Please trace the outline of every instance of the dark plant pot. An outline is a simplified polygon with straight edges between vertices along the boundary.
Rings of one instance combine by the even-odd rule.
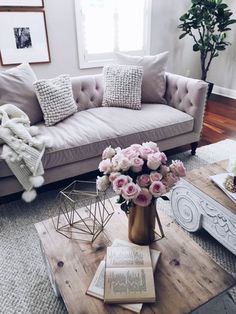
[[[214,83],[209,82],[206,81],[206,83],[208,83],[208,89],[207,98],[208,100],[212,92],[214,85]]]

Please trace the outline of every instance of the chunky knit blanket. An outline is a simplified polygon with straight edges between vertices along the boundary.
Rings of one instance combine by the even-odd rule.
[[[46,144],[45,145],[46,139],[39,135],[38,128],[34,126],[30,126],[30,122],[28,117],[25,113],[15,106],[11,104],[7,104],[0,106],[0,145],[3,144],[3,148],[2,157],[18,180],[23,187],[25,191],[22,195],[22,198],[27,202],[32,201],[36,196],[36,192],[34,188],[42,185],[44,181],[43,177],[44,171],[41,160],[44,153]]]

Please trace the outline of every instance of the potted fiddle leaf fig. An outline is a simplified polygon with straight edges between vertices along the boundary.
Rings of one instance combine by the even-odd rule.
[[[201,71],[201,79],[206,81],[208,72],[213,59],[219,56],[219,53],[227,48],[230,44],[227,39],[227,32],[231,30],[230,26],[236,22],[236,20],[231,18],[232,14],[233,14],[226,3],[222,0],[191,0],[192,5],[187,12],[180,17],[181,24],[177,26],[182,30],[182,34],[178,37],[181,39],[188,35],[192,37],[194,42],[193,45],[193,51],[200,53]]]

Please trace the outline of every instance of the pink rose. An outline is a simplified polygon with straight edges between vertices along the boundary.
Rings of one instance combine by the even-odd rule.
[[[109,181],[112,182],[119,176],[122,174],[119,172],[113,172],[111,173],[110,173],[109,177]]]
[[[145,147],[149,148],[153,150],[153,152],[159,152],[159,149],[156,143],[154,142],[148,141],[150,142],[146,142],[141,145],[144,147]]]
[[[146,160],[147,160],[149,155],[154,153],[154,150],[149,147],[145,147],[141,146],[139,151],[140,155],[140,157]]]
[[[123,171],[125,171],[129,170],[129,169],[131,166],[131,161],[126,157],[122,157],[118,162],[118,164],[119,168]]]
[[[124,199],[129,200],[137,197],[141,190],[141,188],[136,184],[132,182],[131,182],[127,184],[123,187],[122,191],[122,195]]]
[[[130,147],[135,151],[139,153],[139,151],[142,146],[143,145],[137,144],[132,144]]]
[[[166,174],[163,179],[162,182],[166,187],[166,188],[168,192],[170,188],[174,186],[179,179],[174,173],[170,172]]]
[[[137,182],[140,187],[147,187],[151,184],[150,177],[148,174],[144,174],[140,175],[137,179]]]
[[[98,176],[96,182],[97,189],[100,191],[104,191],[108,188],[110,184],[109,179],[107,175],[105,175],[101,177]]]
[[[111,171],[112,167],[112,161],[111,163],[110,159],[104,159],[106,160],[102,160],[99,164],[99,168],[98,166],[100,172],[109,173]]]
[[[150,193],[155,197],[159,197],[160,196],[166,192],[166,188],[164,184],[160,181],[156,181],[152,182],[152,183],[149,188]]]
[[[115,180],[114,178],[114,181],[112,182],[113,190],[114,190],[116,194],[121,194],[122,192],[122,188],[127,184],[132,181],[132,178],[128,177],[130,176],[123,175],[118,176]]]
[[[163,175],[156,171],[152,171],[150,174],[150,178],[151,182],[158,181],[160,181],[162,179]]]
[[[120,163],[120,161],[123,157],[122,153],[120,152],[122,151],[119,152],[113,157],[111,161],[112,163],[112,171],[116,172],[119,171],[120,171],[119,161]]]
[[[178,160],[174,160],[170,166],[170,170],[176,175],[180,177],[182,177],[186,176],[186,170],[184,166],[182,161]]]
[[[134,157],[138,157],[139,153],[137,150],[133,149],[130,147],[127,148],[122,150],[122,154],[129,159],[136,158]]]
[[[170,170],[168,166],[162,165],[161,164],[159,171],[164,177],[168,172],[170,172]]]
[[[160,155],[160,159],[162,164],[165,164],[167,161],[167,157],[164,152],[161,152]]]
[[[158,169],[161,164],[161,162],[160,153],[154,153],[156,154],[152,154],[148,155],[147,161],[147,165],[151,170],[155,170]]]
[[[136,173],[141,171],[142,169],[142,167],[144,163],[143,159],[139,158],[140,157],[136,157],[132,159],[131,162],[131,170]]]
[[[133,199],[134,204],[144,207],[148,207],[146,206],[150,205],[152,199],[152,195],[150,193],[148,189],[144,188],[143,187],[137,197]]]
[[[107,158],[111,159],[116,153],[115,149],[114,149],[110,146],[108,147],[103,151],[102,155],[102,159],[109,159]]]

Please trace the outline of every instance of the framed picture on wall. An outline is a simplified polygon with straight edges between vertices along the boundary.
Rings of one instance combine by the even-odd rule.
[[[50,62],[50,53],[49,49],[47,32],[45,15],[44,11],[0,11],[0,29],[2,30],[0,33],[0,45],[1,49],[0,54],[2,65],[10,65],[19,64],[24,62],[33,63],[46,63]]]
[[[40,8],[44,7],[44,0],[0,0],[0,7],[42,7]]]

